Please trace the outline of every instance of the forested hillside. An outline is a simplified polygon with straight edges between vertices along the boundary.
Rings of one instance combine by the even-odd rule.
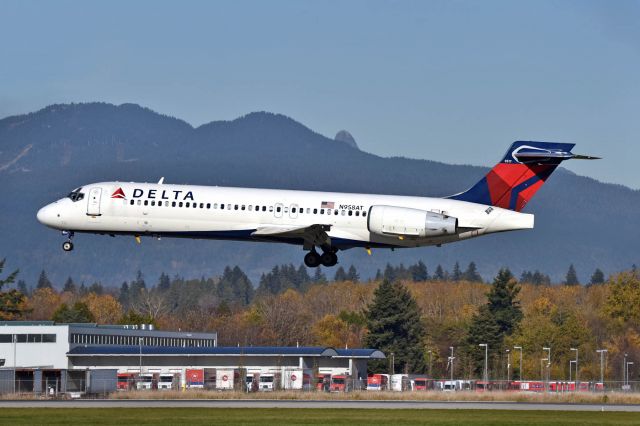
[[[32,286],[43,268],[57,284],[70,274],[87,283],[98,280],[109,286],[117,285],[140,269],[159,276],[160,272],[188,277],[221,275],[226,264],[238,264],[254,282],[276,264],[301,262],[303,250],[292,246],[226,242],[145,239],[139,247],[132,238],[79,235],[73,253],[62,253],[60,234],[40,225],[34,217],[39,207],[63,196],[84,183],[110,180],[133,181],[155,181],[164,175],[166,182],[198,184],[441,196],[452,194],[471,186],[486,172],[485,168],[400,158],[383,158],[358,150],[355,146],[320,135],[288,117],[264,112],[252,113],[231,121],[216,121],[194,128],[186,122],[131,104],[118,105],[93,103],[51,106],[30,114],[0,119],[0,193],[3,203],[0,213],[0,253],[22,270],[22,277]],[[621,186],[601,183],[559,169],[525,209],[536,214],[535,230],[496,235],[436,248],[388,251],[376,249],[371,257],[362,250],[349,250],[339,257],[343,265],[355,264],[364,278],[372,277],[387,264],[414,263],[421,259],[431,270],[438,264],[450,265],[475,261],[481,276],[492,277],[500,267],[508,265],[516,272],[539,269],[559,281],[571,262],[582,275],[599,266],[606,274],[630,267],[639,261],[637,215],[640,210],[640,192]],[[494,142],[496,162],[512,141]]]

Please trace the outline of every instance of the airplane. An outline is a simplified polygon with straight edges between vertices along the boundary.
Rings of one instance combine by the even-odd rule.
[[[595,157],[572,154],[575,144],[548,142],[518,141],[511,145],[503,159],[469,190],[445,198],[286,190],[164,184],[164,177],[157,183],[140,183],[104,182],[85,185],[70,192],[68,196],[43,207],[37,213],[38,222],[60,231],[68,238],[61,247],[67,252],[74,250],[72,239],[77,232],[105,235],[133,235],[139,244],[141,236],[228,240],[298,244],[307,252],[303,259],[307,267],[334,266],[338,261],[338,251],[359,247],[364,248],[371,254],[371,248],[406,248],[446,244],[499,232],[533,229],[534,215],[520,212],[562,161],[573,159],[599,159]]]

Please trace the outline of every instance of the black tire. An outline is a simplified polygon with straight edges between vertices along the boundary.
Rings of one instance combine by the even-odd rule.
[[[335,253],[331,252],[325,252],[320,256],[320,260],[323,266],[327,267],[331,267],[336,265],[338,261],[337,255]]]
[[[62,245],[63,250],[67,252],[72,251],[74,247],[72,242],[70,241],[65,241]]]
[[[319,266],[321,262],[321,258],[319,254],[318,253],[314,251],[310,251],[310,252],[306,254],[304,258],[304,262],[307,267],[314,268]]]

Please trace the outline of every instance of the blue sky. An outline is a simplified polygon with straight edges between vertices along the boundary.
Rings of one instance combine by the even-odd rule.
[[[396,155],[478,165],[493,165],[512,141],[519,139],[577,142],[576,152],[606,157],[598,162],[571,162],[566,167],[580,174],[640,189],[640,23],[640,2],[636,1],[245,1],[162,2],[158,1],[6,1],[0,2],[0,117],[33,111],[52,103],[89,101],[134,102],[198,125],[212,120],[231,119],[258,109],[286,114],[330,138],[340,129],[350,130],[363,150],[385,156]]]

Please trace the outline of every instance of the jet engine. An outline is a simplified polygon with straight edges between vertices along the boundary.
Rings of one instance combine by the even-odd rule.
[[[422,238],[427,237],[435,237],[455,234],[457,230],[457,219],[442,214],[416,209],[392,206],[379,205],[371,207],[368,217],[368,228],[370,232],[380,235],[387,236],[406,236]]]

